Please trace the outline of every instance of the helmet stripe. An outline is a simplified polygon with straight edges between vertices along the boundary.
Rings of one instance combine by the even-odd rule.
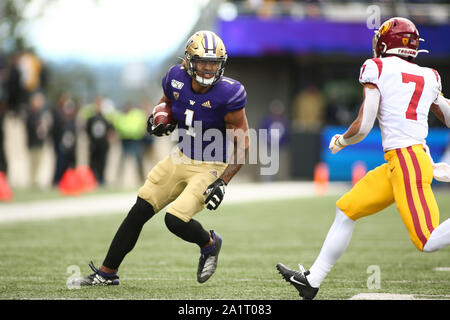
[[[212,35],[212,39],[213,49],[212,47],[213,53],[216,53],[216,40],[214,34],[210,34]]]
[[[208,38],[206,33],[204,31],[203,35],[205,40],[205,51],[208,51],[209,48],[208,43]]]

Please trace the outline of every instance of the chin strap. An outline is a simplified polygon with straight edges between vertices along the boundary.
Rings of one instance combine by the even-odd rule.
[[[198,83],[203,86],[209,86],[213,84],[216,78],[215,76],[209,79],[205,79],[204,77],[201,77],[197,75],[196,76],[195,78]]]

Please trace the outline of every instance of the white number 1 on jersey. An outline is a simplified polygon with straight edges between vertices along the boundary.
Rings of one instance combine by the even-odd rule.
[[[194,111],[190,109],[186,109],[185,113],[184,114],[186,115],[185,120],[185,125],[188,127],[187,134],[193,136],[191,137],[195,137],[195,132],[193,126],[193,121]]]

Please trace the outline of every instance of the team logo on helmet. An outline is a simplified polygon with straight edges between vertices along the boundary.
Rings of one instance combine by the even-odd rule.
[[[386,34],[391,27],[392,23],[392,22],[393,21],[389,20],[387,21],[381,25],[381,26],[378,32],[381,36],[382,35]]]

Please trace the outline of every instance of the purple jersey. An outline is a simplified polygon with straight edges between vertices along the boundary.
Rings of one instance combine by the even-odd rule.
[[[227,158],[227,148],[226,129],[224,119],[225,115],[229,112],[238,110],[244,108],[246,104],[246,92],[244,86],[236,80],[225,77],[221,77],[218,82],[205,93],[202,94],[194,92],[191,85],[191,78],[182,65],[177,65],[170,68],[166,75],[162,78],[162,85],[165,96],[171,100],[173,116],[178,125],[179,131],[179,141],[178,146],[182,152],[191,158],[196,160],[207,161],[221,161],[225,162]]]

